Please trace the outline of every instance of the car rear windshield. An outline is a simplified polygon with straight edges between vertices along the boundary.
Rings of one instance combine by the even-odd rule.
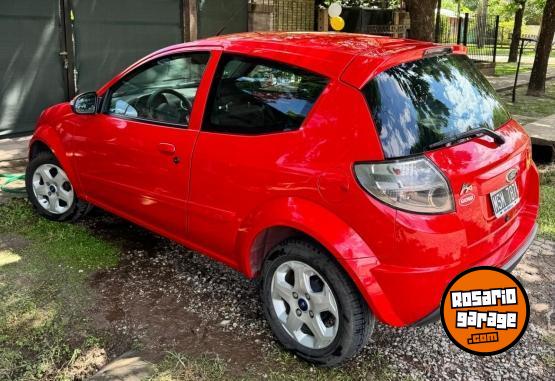
[[[387,159],[422,153],[433,143],[456,136],[460,133],[478,128],[496,129],[508,121],[510,117],[490,84],[476,68],[469,58],[463,55],[445,55],[421,59],[391,68],[379,74],[365,86],[364,92]]]

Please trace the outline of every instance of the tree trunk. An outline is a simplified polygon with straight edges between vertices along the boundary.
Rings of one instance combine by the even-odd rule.
[[[410,14],[410,28],[409,35],[412,39],[427,41],[433,41],[434,37],[434,29],[435,25],[434,18],[434,12],[437,0],[407,0],[407,9]]]
[[[529,82],[527,95],[540,96],[545,93],[545,86],[548,63],[555,32],[555,0],[547,0],[546,2],[542,19],[541,28],[537,44],[534,62]]]
[[[508,62],[517,62],[518,49],[519,45],[519,40],[521,36],[521,31],[525,6],[526,2],[524,1],[517,5],[519,5],[516,11],[515,16],[514,23],[514,27],[512,33]]]
[[[477,11],[476,18],[477,26],[476,31],[477,47],[481,48],[485,45],[485,41],[487,33],[487,16],[488,0],[482,0],[479,4]]]

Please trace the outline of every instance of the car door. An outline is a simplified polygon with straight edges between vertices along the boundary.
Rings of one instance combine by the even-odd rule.
[[[202,113],[202,102],[195,102],[197,91],[202,84],[205,70],[210,58],[210,51],[196,51],[165,56],[151,60],[132,71],[113,85],[104,95],[100,113],[90,116],[84,116],[75,130],[74,145],[79,177],[87,199],[93,203],[112,211],[153,230],[175,238],[183,238],[186,233],[186,215],[191,154],[198,132],[198,124],[193,117],[197,108]]]
[[[306,147],[322,143],[318,141],[309,141],[300,127],[314,104],[327,84],[327,79],[300,69],[272,61],[252,58],[247,56],[224,53],[218,65],[207,102],[202,127],[195,145],[192,163],[188,234],[199,248],[230,265],[237,265],[236,245],[241,226],[246,217],[269,198],[290,195],[294,192],[304,192],[304,188],[292,185],[305,183],[309,189],[311,173],[300,168],[299,163],[306,161]],[[297,181],[291,183],[295,176]]]

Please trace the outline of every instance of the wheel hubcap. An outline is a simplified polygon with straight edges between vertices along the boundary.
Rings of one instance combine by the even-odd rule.
[[[289,335],[302,345],[312,349],[319,349],[327,347],[333,341],[337,334],[339,323],[339,315],[337,303],[332,291],[324,279],[314,268],[300,261],[287,261],[279,266],[273,274],[271,288],[271,295],[273,308],[282,326]]]
[[[32,182],[32,188],[35,196],[40,206],[49,212],[55,214],[62,214],[68,211],[74,200],[74,191],[65,172],[59,166],[52,164],[44,164],[37,167],[33,175]]]

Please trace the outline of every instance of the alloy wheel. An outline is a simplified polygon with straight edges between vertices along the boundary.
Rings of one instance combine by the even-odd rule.
[[[53,214],[62,214],[68,211],[74,202],[74,193],[73,188],[66,174],[59,166],[52,164],[41,164],[34,172],[32,180],[32,187],[34,195],[40,206],[47,211]]]
[[[333,292],[322,276],[313,268],[305,263],[298,261],[288,261],[283,263],[277,268],[272,277],[271,292],[272,303],[275,313],[286,332],[301,345],[313,349],[321,349],[330,345],[337,335],[339,323],[339,315],[338,306]]]

